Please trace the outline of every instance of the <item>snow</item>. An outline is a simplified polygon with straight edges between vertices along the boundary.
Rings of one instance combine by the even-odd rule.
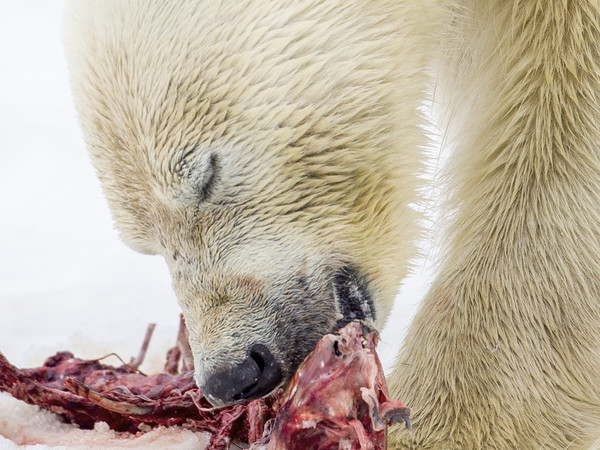
[[[81,358],[95,358],[114,352],[125,358],[137,355],[148,322],[158,323],[142,371],[151,372],[161,367],[167,350],[176,340],[179,309],[170,285],[170,277],[165,263],[158,257],[137,254],[120,241],[85,149],[72,103],[61,39],[62,0],[29,0],[20,2],[0,1],[0,351],[18,367],[38,366],[54,352],[68,349]],[[101,426],[89,432],[59,422],[53,415],[15,400],[6,394],[0,394],[0,448],[87,448],[134,446],[148,448],[200,448],[204,435],[163,430],[131,440],[120,437]],[[405,281],[388,327],[383,333],[380,354],[386,368],[390,369],[398,345],[431,277],[431,258],[423,258],[416,263],[415,273]]]

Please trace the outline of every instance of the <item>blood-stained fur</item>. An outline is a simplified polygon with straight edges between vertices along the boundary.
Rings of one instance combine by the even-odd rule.
[[[165,257],[188,327],[198,383],[216,406],[261,396],[285,382],[321,336],[355,317],[384,326],[399,285],[416,253],[420,217],[411,206],[419,201],[426,135],[421,108],[433,92],[442,112],[444,140],[453,150],[448,172],[447,237],[439,274],[410,329],[391,380],[395,394],[414,410],[414,433],[398,432],[391,436],[397,447],[464,448],[558,448],[586,446],[600,435],[600,157],[600,16],[596,2],[585,0],[454,0],[352,0],[113,1],[68,2],[66,40],[75,102],[90,153],[123,240],[136,250]]]

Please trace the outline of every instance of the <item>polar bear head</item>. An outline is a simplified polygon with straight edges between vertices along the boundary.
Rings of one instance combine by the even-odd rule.
[[[72,2],[68,9],[66,38],[74,96],[86,142],[122,239],[137,251],[164,256],[172,275],[173,284],[188,327],[197,382],[214,405],[223,405],[261,396],[285,382],[321,336],[355,317],[382,327],[414,247],[416,214],[409,206],[416,190],[417,155],[400,151],[405,147],[415,149],[415,99],[397,87],[418,71],[395,43],[399,28],[400,13],[394,2],[382,2],[387,8],[367,8],[368,2],[338,6],[314,1],[256,2]]]

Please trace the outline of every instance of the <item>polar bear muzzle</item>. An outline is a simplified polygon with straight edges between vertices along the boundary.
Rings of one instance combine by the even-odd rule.
[[[313,350],[316,343],[322,336],[335,330],[353,320],[360,319],[374,324],[375,312],[367,281],[357,270],[346,264],[329,273],[327,283],[315,283],[314,279],[322,276],[304,273],[290,279],[278,289],[261,282],[246,280],[242,283],[232,280],[222,288],[221,294],[225,294],[237,284],[242,286],[257,285],[264,286],[261,290],[236,290],[238,295],[228,302],[206,311],[195,320],[188,314],[191,327],[191,342],[195,361],[197,382],[209,401],[215,406],[222,406],[258,398],[268,394],[291,378],[300,362]],[[241,304],[247,305],[244,318],[237,314]]]

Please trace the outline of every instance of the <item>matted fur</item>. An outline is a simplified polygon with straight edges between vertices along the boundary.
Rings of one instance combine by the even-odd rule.
[[[87,144],[123,239],[137,250],[164,255],[188,324],[199,384],[213,368],[244,359],[245,345],[260,340],[274,349],[289,377],[298,359],[339,314],[331,286],[331,274],[348,263],[364,276],[375,304],[377,325],[383,327],[399,284],[415,254],[419,215],[409,205],[417,201],[425,135],[419,108],[435,85],[447,122],[442,128],[454,152],[449,171],[448,235],[440,273],[411,328],[391,381],[395,394],[414,409],[414,433],[393,432],[392,447],[447,448],[558,448],[587,446],[600,435],[600,162],[598,150],[600,119],[600,36],[597,5],[589,0],[457,1],[320,1],[316,0],[140,1],[71,1],[68,6],[66,39],[75,100]],[[432,67],[440,68],[433,84],[426,75]]]

